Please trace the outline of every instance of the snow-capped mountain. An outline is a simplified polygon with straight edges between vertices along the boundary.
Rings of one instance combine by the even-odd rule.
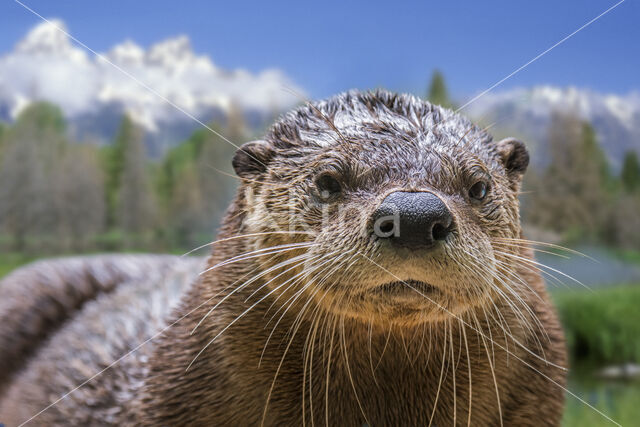
[[[624,96],[597,93],[591,90],[572,87],[562,88],[547,86],[537,86],[532,88],[523,88],[494,93],[488,93],[465,108],[464,112],[486,123],[495,123],[495,128],[501,132],[514,133],[518,136],[526,139],[533,149],[533,161],[539,164],[544,163],[546,155],[546,145],[548,141],[548,129],[552,113],[556,111],[575,114],[582,119],[591,123],[595,128],[598,138],[614,167],[619,167],[624,154],[628,150],[640,151],[640,92],[633,92]]]
[[[170,142],[177,142],[200,125],[190,115],[205,122],[215,119],[223,120],[231,107],[239,109],[254,126],[277,113],[301,102],[297,93],[304,92],[279,70],[272,69],[253,74],[245,70],[225,70],[215,65],[209,57],[193,53],[188,37],[182,36],[165,40],[146,49],[128,40],[97,56],[71,42],[64,23],[56,19],[35,26],[11,51],[0,58],[0,114],[4,120],[13,120],[28,103],[38,100],[46,100],[60,106],[69,120],[71,129],[77,138],[90,138],[104,141],[110,139],[123,113],[127,113],[146,130],[152,141],[160,147]]]

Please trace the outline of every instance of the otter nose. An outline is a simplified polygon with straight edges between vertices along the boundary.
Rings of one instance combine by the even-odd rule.
[[[388,239],[395,245],[414,249],[431,247],[448,236],[451,230],[453,222],[453,216],[442,200],[434,194],[429,192],[394,192],[387,196],[373,214],[373,222],[374,234],[383,239]]]

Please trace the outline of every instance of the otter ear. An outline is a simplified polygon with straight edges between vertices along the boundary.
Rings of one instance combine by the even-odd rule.
[[[267,165],[273,156],[274,152],[270,144],[262,140],[257,140],[243,144],[236,152],[233,158],[232,163],[234,169],[237,175],[241,177],[246,177],[258,175],[266,171]]]
[[[524,143],[514,138],[505,138],[497,143],[497,147],[502,163],[510,177],[520,178],[526,170],[529,163],[529,155]]]

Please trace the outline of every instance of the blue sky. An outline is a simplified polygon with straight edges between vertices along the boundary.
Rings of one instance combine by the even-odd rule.
[[[63,19],[73,35],[95,50],[104,51],[128,38],[144,46],[180,34],[188,34],[196,52],[209,55],[216,64],[226,68],[242,67],[254,71],[275,67],[281,69],[314,98],[324,97],[345,89],[381,87],[423,94],[433,68],[442,69],[453,94],[460,98],[482,91],[611,6],[616,1],[461,2],[457,1],[395,2],[343,2],[325,1],[309,3],[294,1],[278,2],[128,1],[91,2],[76,0],[57,1],[23,0],[27,5],[46,17]],[[640,7],[639,1],[629,0],[503,84],[501,89],[538,84],[574,85],[604,92],[622,93],[640,89]],[[13,1],[5,0],[0,7],[0,53],[6,53],[39,19]]]

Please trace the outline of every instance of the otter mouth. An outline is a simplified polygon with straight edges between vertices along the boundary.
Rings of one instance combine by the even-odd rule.
[[[425,282],[414,280],[407,280],[405,281],[395,281],[384,284],[375,288],[378,293],[396,296],[407,296],[405,295],[416,296],[425,295],[427,296],[438,292],[437,288]]]

